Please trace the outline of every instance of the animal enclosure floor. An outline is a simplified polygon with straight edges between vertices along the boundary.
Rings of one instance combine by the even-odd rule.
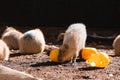
[[[104,48],[103,49],[103,45],[97,45],[96,48],[100,51],[108,53],[109,56],[112,56],[113,59],[111,63],[105,68],[99,69],[101,68],[96,68],[90,67],[90,66],[86,64],[84,60],[77,60],[77,65],[75,66],[72,65],[68,62],[62,64],[58,63],[51,62],[48,55],[47,56],[45,51],[43,54],[24,55],[20,55],[22,54],[17,53],[17,51],[11,51],[11,53],[9,61],[0,61],[0,63],[4,65],[5,66],[10,67],[10,68],[25,72],[34,76],[38,78],[42,78],[44,80],[119,80],[120,78],[120,57],[114,56],[114,54],[113,49],[109,46],[104,46]],[[88,46],[95,47],[93,46],[89,44]],[[101,50],[100,48],[101,46]]]

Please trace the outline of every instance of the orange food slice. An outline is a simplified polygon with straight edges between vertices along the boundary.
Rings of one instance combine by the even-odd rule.
[[[91,65],[91,66],[103,68],[107,66],[112,59],[112,57],[109,57],[106,53],[102,52],[97,53],[99,54],[93,54],[87,61],[86,59],[86,63]]]
[[[50,60],[54,62],[58,62],[58,56],[59,50],[57,49],[53,50],[50,52]]]
[[[86,60],[90,58],[92,54],[96,54],[98,52],[96,48],[86,47],[87,48],[83,48],[82,51],[82,57],[85,61]]]

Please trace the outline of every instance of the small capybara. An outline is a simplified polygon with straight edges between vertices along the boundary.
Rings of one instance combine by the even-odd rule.
[[[19,44],[19,49],[20,47],[19,52],[24,54],[25,53],[31,54],[36,53],[40,53],[38,52],[42,53],[44,51],[45,47],[45,41],[44,36],[41,30],[37,28],[36,29],[30,30],[24,33],[24,35],[20,37]]]
[[[112,46],[113,44],[113,46],[115,53],[116,56],[120,56],[120,35],[118,35],[114,40]]]
[[[58,59],[59,62],[63,62],[68,60],[72,60],[71,61],[74,65],[76,63],[76,59],[79,55],[80,50],[85,47],[86,39],[87,38],[86,27],[84,24],[80,23],[76,23],[71,25],[70,25],[66,31],[64,35],[63,43],[61,47],[60,48],[59,52]]]
[[[44,80],[42,79],[38,79],[29,74],[15,70],[4,66],[0,65],[0,80]]]
[[[2,40],[0,38],[0,59],[2,60],[6,60],[6,62],[9,58],[9,54],[10,54],[9,48],[6,43]]]
[[[22,32],[19,31],[12,27],[6,27],[6,28],[2,36],[2,40],[8,45],[9,49],[19,49],[18,42],[19,39],[22,34],[23,36]]]

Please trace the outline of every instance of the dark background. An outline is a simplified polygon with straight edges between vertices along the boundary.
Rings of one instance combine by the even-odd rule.
[[[0,25],[14,25],[25,26],[32,25],[51,26],[64,26],[68,25],[72,23],[81,22],[85,24],[89,27],[114,27],[118,28],[120,25],[120,0],[2,0],[4,1],[0,1]]]

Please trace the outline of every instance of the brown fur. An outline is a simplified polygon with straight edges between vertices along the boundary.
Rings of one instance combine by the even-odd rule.
[[[39,29],[36,29],[32,30],[25,32],[23,36],[20,37],[19,44],[20,50],[19,48],[20,53],[40,53],[38,52],[42,53],[44,51],[45,47],[45,42],[43,34],[41,30]]]
[[[22,33],[19,31],[12,27],[7,27],[4,32],[2,36],[2,40],[5,41],[6,44],[8,45],[9,49],[19,49],[18,42],[18,41],[20,37],[21,35],[22,37]]]
[[[115,53],[116,56],[120,56],[120,35],[119,35],[114,39],[113,44],[113,46]]]
[[[66,61],[71,59],[72,63],[75,63],[76,62],[76,58],[78,57],[80,50],[84,47],[85,47],[86,38],[87,36],[86,32],[86,28],[84,24],[78,23],[77,24],[73,24],[69,26],[64,35],[64,38],[62,46],[60,48],[58,58],[59,61],[62,62]]]
[[[8,60],[9,58],[9,56],[10,52],[8,47],[4,41],[0,40],[0,59],[3,60]]]
[[[64,38],[64,34],[66,33],[60,33],[57,38],[57,41],[63,40]]]

